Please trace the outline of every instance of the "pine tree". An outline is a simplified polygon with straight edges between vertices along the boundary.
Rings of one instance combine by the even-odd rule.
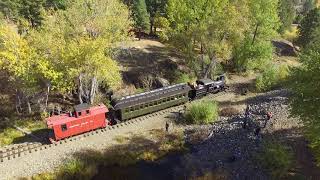
[[[298,42],[302,47],[306,47],[307,45],[313,41],[316,32],[320,27],[320,8],[316,8],[316,9],[311,10],[304,18],[302,21],[300,27],[299,25],[300,36],[298,40]]]
[[[139,31],[139,41],[141,38],[141,31],[143,30],[147,30],[148,26],[149,28],[150,21],[150,17],[147,11],[145,0],[135,0],[134,4],[133,5],[133,16],[135,23],[135,29],[136,27]]]

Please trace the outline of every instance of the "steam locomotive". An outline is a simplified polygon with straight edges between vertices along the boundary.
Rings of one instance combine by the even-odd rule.
[[[112,107],[108,108],[103,104],[92,107],[87,104],[82,104],[74,106],[74,108],[72,112],[52,116],[46,119],[48,129],[50,130],[49,140],[52,142],[57,141],[86,132],[100,128],[104,128],[109,125],[111,125],[137,117],[162,110],[171,107],[183,104],[189,101],[203,97],[211,93],[216,93],[225,90],[225,75],[220,75],[215,81],[210,79],[201,79],[196,81],[195,84],[185,83],[178,84],[161,88],[146,92],[128,96],[117,99],[113,99],[111,102]]]

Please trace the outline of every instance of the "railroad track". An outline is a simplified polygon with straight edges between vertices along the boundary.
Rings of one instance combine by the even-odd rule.
[[[75,136],[62,140],[59,141],[52,144],[44,144],[36,142],[37,143],[32,143],[16,144],[0,149],[0,163],[8,162],[9,161],[16,158],[39,151],[47,149],[52,147],[57,146],[63,145],[69,142],[78,140],[91,136],[98,134],[111,132],[110,131],[130,125],[140,123],[143,121],[162,115],[169,113],[176,112],[182,112],[180,111],[185,109],[184,108],[185,104],[181,104],[183,105],[180,105],[169,108],[139,117],[111,126],[107,126],[106,128],[94,130]],[[219,96],[225,95],[228,91],[224,91],[217,94],[211,94],[207,96],[207,98],[212,99]],[[194,101],[199,101],[202,99],[198,99]]]

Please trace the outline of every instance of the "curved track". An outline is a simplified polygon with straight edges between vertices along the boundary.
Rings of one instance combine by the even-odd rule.
[[[161,115],[168,113],[177,112],[179,112],[184,109],[185,104],[181,104],[183,105],[176,106],[159,111],[129,120],[112,126],[107,126],[106,128],[100,129],[95,130],[88,132],[72,137],[51,144],[33,143],[17,144],[9,146],[0,150],[0,163],[3,163],[22,156],[28,154],[46,149],[56,146],[63,145],[69,142],[79,140],[96,134],[107,133],[112,130],[120,128],[123,128],[128,125],[139,123],[148,119]],[[206,97],[212,99],[214,99],[213,98],[224,95],[228,92],[227,91],[223,91],[216,94],[211,94]],[[194,101],[198,101],[202,99],[198,99]]]

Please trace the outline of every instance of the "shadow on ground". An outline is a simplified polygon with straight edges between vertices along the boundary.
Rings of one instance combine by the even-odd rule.
[[[138,87],[142,87],[140,80],[141,76],[159,76],[164,78],[172,82],[175,78],[174,74],[181,64],[180,59],[184,59],[180,55],[172,50],[166,47],[152,45],[148,45],[143,48],[123,48],[119,49],[119,54],[117,58],[120,64],[124,67],[123,74],[123,78],[125,82],[133,84]]]

